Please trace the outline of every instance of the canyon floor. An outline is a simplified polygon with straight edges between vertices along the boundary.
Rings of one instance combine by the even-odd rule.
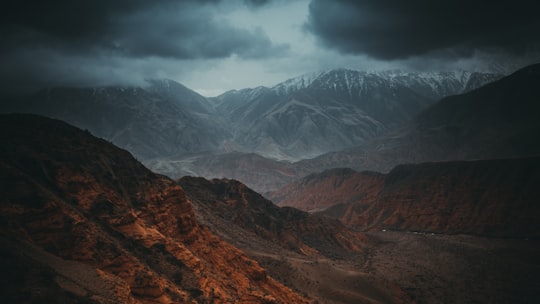
[[[409,232],[380,231],[367,233],[369,244],[360,255],[334,259],[317,256],[306,256],[283,252],[272,254],[247,249],[246,252],[268,270],[270,275],[296,290],[312,297],[315,303],[540,303],[540,295],[537,290],[540,285],[540,241],[523,239],[499,239],[462,235],[441,235]]]

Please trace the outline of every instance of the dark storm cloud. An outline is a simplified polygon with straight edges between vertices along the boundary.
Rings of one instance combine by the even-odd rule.
[[[89,1],[53,0],[55,1],[33,1],[31,5],[21,1],[12,3],[2,12],[2,34],[5,39],[2,50],[7,51],[20,48],[53,48],[60,52],[75,54],[85,54],[101,52],[117,55],[141,57],[153,56],[183,59],[200,58],[221,58],[235,54],[241,57],[264,57],[278,54],[286,49],[284,45],[274,46],[261,30],[238,29],[223,21],[218,21],[210,12],[208,5],[220,1],[153,1],[137,0],[107,1],[103,0]],[[262,5],[264,1],[247,1],[253,4]]]
[[[324,0],[313,0],[310,5],[310,15],[306,28],[315,35],[323,45],[349,54],[365,54],[378,59],[401,59],[428,54],[439,56],[466,57],[477,51],[500,52],[517,55],[538,51],[540,38],[540,20],[538,16],[537,1],[529,0],[501,1],[477,0],[436,1],[430,0],[349,0],[328,1]]]
[[[140,79],[168,71],[179,62],[187,63],[192,60],[228,58],[234,56],[245,59],[259,59],[285,55],[289,45],[275,45],[261,28],[237,28],[219,15],[242,6],[257,8],[269,1],[251,0],[226,1],[222,0],[98,0],[89,1],[57,0],[12,1],[8,4],[4,4],[0,13],[0,33],[2,40],[0,47],[0,91],[19,91],[34,87],[61,85],[93,85],[124,82],[136,78],[134,74],[147,73],[136,77]]]
[[[267,4],[271,1],[269,0],[244,0],[244,2],[247,6],[254,7],[259,7]]]

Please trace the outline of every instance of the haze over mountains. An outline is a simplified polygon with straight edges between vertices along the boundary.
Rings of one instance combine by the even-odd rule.
[[[220,96],[207,99],[180,84],[170,80],[148,80],[147,87],[63,88],[46,89],[24,101],[18,100],[2,111],[18,111],[35,113],[61,119],[74,124],[129,150],[142,160],[172,156],[193,152],[225,152],[234,151],[258,154],[268,158],[292,160],[311,158],[327,152],[355,146],[409,120],[421,110],[444,96],[465,92],[501,77],[501,75],[465,72],[437,73],[413,73],[394,71],[372,73],[341,69],[302,76],[285,81],[271,88],[261,87],[228,92]]]
[[[201,155],[186,157],[171,157],[168,161],[154,160],[147,162],[149,166],[171,175],[178,174],[200,175],[210,177],[225,176],[243,181],[261,193],[274,190],[298,178],[327,169],[347,167],[360,171],[368,170],[382,172],[387,172],[399,164],[438,161],[484,159],[514,157],[526,155],[536,155],[540,152],[539,141],[540,128],[537,119],[539,94],[537,87],[540,80],[540,66],[536,64],[523,69],[513,74],[467,93],[447,97],[419,112],[417,116],[399,126],[366,141],[356,147],[328,153],[317,157],[292,163],[271,161],[252,155],[239,154]]]
[[[341,69],[303,76],[285,81],[271,88],[262,87],[229,92],[212,99],[216,106],[217,113],[228,119],[235,133],[232,141],[243,147],[245,152],[253,152],[269,158],[294,160],[310,158],[328,152],[359,145],[389,129],[409,120],[421,110],[442,97],[464,92],[496,79],[498,75],[465,72],[445,73],[410,73],[394,71],[372,73]]]
[[[228,92],[215,98],[205,98],[178,83],[168,80],[149,80],[147,87],[63,88],[44,90],[24,101],[17,100],[3,110],[43,114],[70,122],[131,151],[151,169],[172,177],[194,176],[235,178],[262,192],[274,190],[298,178],[327,169],[339,167],[386,172],[401,163],[443,160],[478,159],[537,153],[538,129],[533,113],[537,111],[535,86],[538,78],[538,65],[533,65],[476,92],[436,101],[448,95],[466,92],[498,79],[500,75],[463,72],[441,73],[410,73],[395,71],[372,73],[342,69],[306,75],[285,81],[271,88],[261,87]],[[317,157],[293,163],[277,159],[293,159]],[[509,100],[516,100],[511,111]]]

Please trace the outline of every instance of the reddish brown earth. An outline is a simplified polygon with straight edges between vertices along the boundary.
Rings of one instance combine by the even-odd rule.
[[[168,178],[154,174],[145,168],[127,152],[62,122],[30,115],[3,115],[0,120],[0,174],[2,193],[0,204],[0,258],[3,264],[1,303],[42,302],[93,303],[305,303],[307,299],[272,278],[257,262],[197,223],[193,208],[180,186]]]
[[[534,157],[516,159],[428,163],[412,165],[400,165],[386,175],[367,175],[351,171],[333,170],[301,180],[271,194],[277,204],[297,206],[309,211],[314,211],[322,206],[328,207],[321,213],[340,219],[344,224],[361,230],[386,229],[456,234],[461,233],[502,237],[540,237],[540,160]],[[314,206],[314,210],[308,206]]]
[[[332,152],[313,159],[300,161],[294,164],[298,172],[315,172],[338,167],[346,167],[361,171],[367,170],[387,173],[397,165],[423,162],[511,158],[536,155],[540,155],[540,120],[538,119],[540,111],[540,64],[535,64],[524,68],[508,76],[467,93],[446,97],[423,111],[409,123],[390,132],[367,142],[361,146],[347,150]]]
[[[519,159],[461,162],[429,163],[417,165],[399,165],[386,176],[384,185],[373,205],[349,224],[365,229],[391,229],[455,234],[461,233],[500,237],[523,237],[536,238],[540,236],[540,158],[525,158]]]
[[[239,182],[224,179],[208,181],[200,178],[186,178],[176,182],[147,170],[128,153],[61,122],[29,115],[0,116],[0,260],[2,264],[0,303],[392,303],[539,303],[540,244],[538,239],[485,237],[468,235],[370,231],[366,233],[353,232],[340,222],[319,214],[277,207]],[[505,227],[516,236],[524,231],[534,236],[537,231],[536,209],[528,198],[537,198],[537,160],[462,163],[440,172],[439,164],[403,167],[393,175],[383,176],[376,197],[396,200],[386,220],[416,209],[403,207],[410,195],[429,195],[439,184],[464,193],[451,197],[463,200],[472,192],[481,207],[495,210],[484,217],[478,212],[469,215],[479,220],[477,227],[485,226],[491,216],[496,220],[505,199],[527,216]],[[443,206],[451,204],[441,195],[430,198]],[[336,189],[355,189],[349,181],[344,180]],[[426,227],[436,226],[417,216],[417,222]],[[373,220],[384,219],[386,215],[373,212]],[[500,189],[482,196],[480,189]],[[486,168],[493,168],[488,175],[478,174]],[[517,215],[507,208],[506,212],[512,220]],[[445,185],[440,176],[453,177]],[[377,201],[367,211],[376,211]],[[341,206],[352,207],[353,202]]]
[[[391,231],[374,231],[368,233],[373,243],[363,256],[356,258],[356,269],[375,278],[383,278],[400,287],[409,298],[403,297],[409,303],[540,303],[540,296],[538,292],[540,263],[540,240],[481,237],[468,235],[451,235],[424,233],[410,233]]]
[[[198,218],[206,223],[213,230],[234,242],[237,235],[225,232],[232,226],[236,226],[247,232],[254,234],[258,238],[278,244],[283,248],[304,255],[321,254],[329,256],[345,256],[361,252],[366,245],[366,238],[363,234],[351,231],[337,220],[321,215],[310,214],[293,208],[280,208],[243,184],[234,180],[221,179],[207,180],[202,178],[184,177],[178,181],[194,205]]]
[[[362,202],[371,203],[375,198],[370,196],[378,194],[383,184],[384,178],[383,174],[372,172],[357,172],[351,169],[345,168],[327,170],[318,174],[313,174],[294,182],[288,184],[277,191],[265,194],[269,199],[275,202],[280,206],[288,206],[309,212],[321,211],[338,203],[343,204],[355,203],[355,208],[359,210],[370,205],[363,205]]]
[[[232,180],[215,180],[209,181],[199,178],[184,178],[179,181],[194,204],[197,217],[205,220],[210,229],[239,247],[265,267],[271,275],[288,286],[321,303],[531,303],[540,300],[536,290],[540,280],[537,275],[540,268],[540,241],[534,239],[498,238],[456,234],[458,235],[389,231],[373,231],[365,233],[352,233],[316,213],[312,214],[296,211],[294,217],[288,216],[290,208],[277,208],[242,184]],[[358,245],[357,250],[348,249],[333,241],[340,234]],[[317,234],[306,239],[304,234],[314,230]],[[309,218],[317,220],[305,222]]]
[[[243,250],[265,267],[272,276],[302,294],[306,294],[316,302],[325,303],[407,303],[408,296],[399,286],[380,277],[374,277],[360,269],[355,262],[358,258],[366,256],[368,248],[373,245],[371,238],[362,233],[350,230],[337,220],[318,214],[312,214],[288,207],[280,208],[236,180],[219,179],[207,180],[202,178],[184,177],[178,181],[194,205],[197,218],[214,232]]]

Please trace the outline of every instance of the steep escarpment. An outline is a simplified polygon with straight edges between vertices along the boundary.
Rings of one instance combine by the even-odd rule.
[[[204,302],[303,303],[305,299],[270,277],[258,263],[202,226],[198,224],[191,203],[180,186],[168,178],[154,174],[146,169],[127,152],[62,122],[32,115],[2,115],[1,120],[0,176],[2,189],[0,209],[0,221],[1,261],[10,261],[2,275],[9,283],[2,292],[2,302],[57,301],[64,299],[66,303],[187,303]]]

